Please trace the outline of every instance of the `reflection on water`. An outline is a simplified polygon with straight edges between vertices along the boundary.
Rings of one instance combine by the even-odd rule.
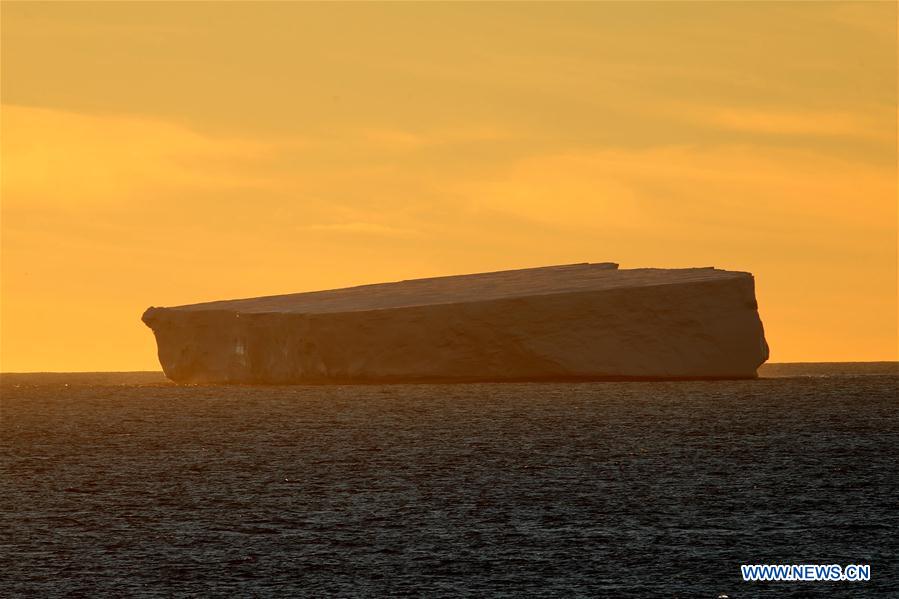
[[[337,595],[439,595],[754,596],[761,591],[894,596],[898,586],[896,554],[899,430],[898,376],[845,374],[845,368],[828,377],[817,374],[737,382],[351,386],[331,387],[182,387],[164,383],[157,374],[3,375],[0,420],[0,462],[2,493],[0,585],[4,595],[118,594]],[[740,581],[740,563],[871,563],[874,581],[866,584],[751,584]]]

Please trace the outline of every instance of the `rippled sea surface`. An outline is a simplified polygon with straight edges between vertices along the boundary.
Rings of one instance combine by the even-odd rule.
[[[899,380],[895,365],[768,366],[761,380],[734,382],[414,385],[317,387],[175,386],[155,374],[3,375],[0,415],[0,596],[57,596],[585,596],[612,597],[899,596]],[[742,563],[871,563],[873,581],[866,583],[745,583],[739,574]]]

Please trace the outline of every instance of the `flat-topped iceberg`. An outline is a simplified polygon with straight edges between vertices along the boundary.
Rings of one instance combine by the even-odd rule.
[[[568,265],[411,280],[331,290],[148,309],[142,319],[154,332],[164,373],[174,381],[196,383],[341,383],[743,378],[755,378],[757,369],[768,357],[768,348],[758,313],[752,274],[708,268],[672,269],[619,269],[616,263]]]

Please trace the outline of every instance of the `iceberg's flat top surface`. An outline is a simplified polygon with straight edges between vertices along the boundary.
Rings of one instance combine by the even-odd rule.
[[[616,263],[576,264],[419,279],[359,286],[340,289],[201,303],[175,307],[174,309],[188,311],[226,310],[244,313],[312,313],[349,312],[429,305],[445,304],[618,288],[693,283],[751,276],[747,273],[721,270],[710,267],[679,269],[619,269]]]

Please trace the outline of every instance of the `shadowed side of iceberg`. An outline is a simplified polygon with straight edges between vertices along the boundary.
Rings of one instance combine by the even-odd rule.
[[[220,308],[222,303],[176,308],[149,308],[142,318],[156,336],[160,361],[167,376],[180,383],[343,383],[653,379],[753,378],[769,354],[756,304],[753,277],[749,274],[697,268],[670,278],[658,271],[630,278],[643,284],[621,285],[613,278],[618,271],[587,271],[596,280],[559,293],[495,293],[492,299],[429,303],[372,309],[336,311],[239,311]],[[571,273],[558,276],[560,287],[571,281]]]

